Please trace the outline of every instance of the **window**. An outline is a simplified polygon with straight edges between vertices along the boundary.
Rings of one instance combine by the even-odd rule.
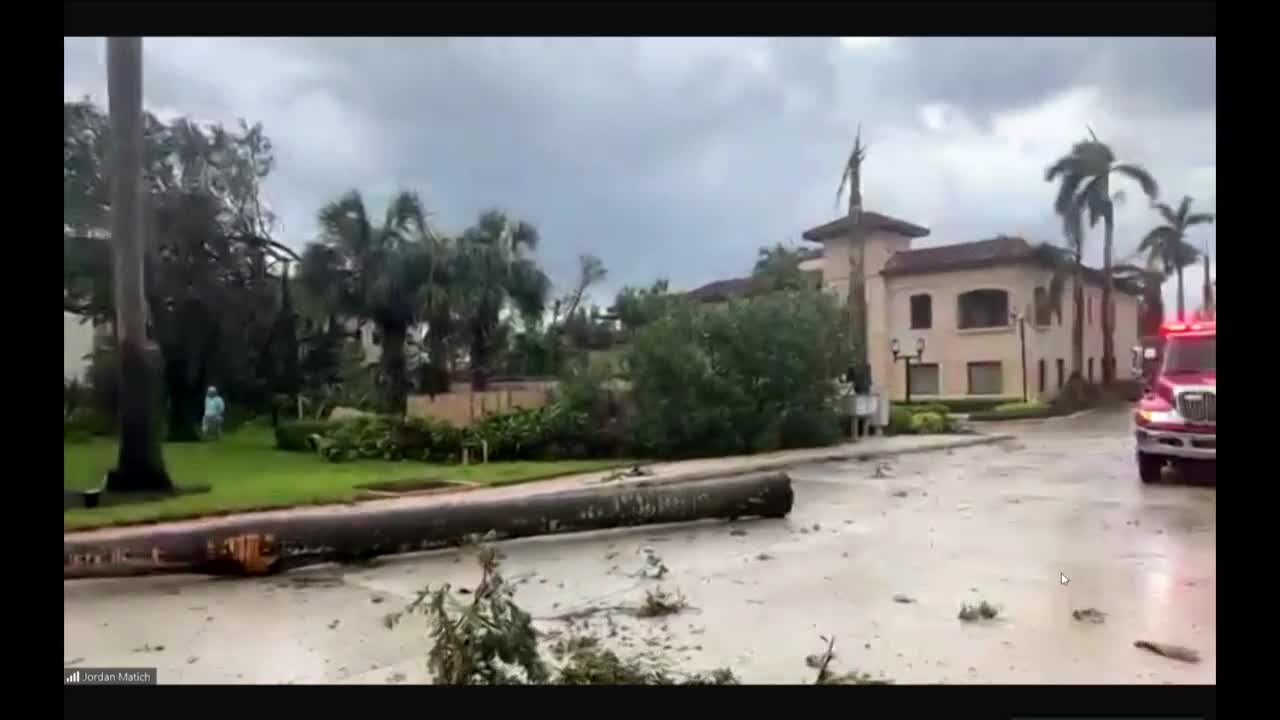
[[[914,330],[925,329],[930,329],[932,326],[932,315],[931,296],[926,294],[919,294],[910,297],[910,328]]]
[[[997,395],[1003,393],[1003,375],[1001,363],[997,362],[972,362],[967,365],[968,375],[968,395]]]
[[[1063,358],[1057,358],[1056,363],[1057,389],[1063,388],[1065,381],[1065,362]]]
[[[910,391],[912,395],[931,395],[935,396],[940,394],[940,381],[939,365],[935,363],[921,364],[912,363],[909,367]]]
[[[1046,390],[1047,374],[1047,365],[1046,360],[1042,358],[1038,362],[1038,392],[1042,393]]]
[[[1034,295],[1035,322],[1037,326],[1050,326],[1055,308],[1049,301],[1049,297],[1047,289],[1043,287],[1035,287]]]
[[[1094,379],[1094,358],[1090,357],[1087,362],[1087,378],[1090,383],[1092,383]]]
[[[1168,343],[1164,363],[1163,371],[1167,374],[1194,372],[1216,372],[1216,336],[1201,336],[1187,335],[1176,337]]]
[[[990,289],[980,289],[963,293],[957,298],[958,320],[957,328],[961,329],[1003,327],[1008,326],[1010,322],[1008,293],[1004,290]]]
[[[1093,321],[1093,315],[1092,308],[1093,310],[1092,295],[1086,294],[1086,316],[1087,324],[1092,325]]]

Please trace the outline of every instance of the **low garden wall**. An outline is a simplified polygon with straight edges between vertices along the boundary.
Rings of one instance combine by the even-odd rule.
[[[455,385],[450,392],[436,395],[411,395],[407,402],[407,414],[411,417],[446,421],[458,428],[468,427],[477,420],[487,415],[506,413],[517,408],[536,409],[546,405],[555,386],[554,381],[521,381],[513,382],[492,383],[488,390],[477,392],[464,385]]]

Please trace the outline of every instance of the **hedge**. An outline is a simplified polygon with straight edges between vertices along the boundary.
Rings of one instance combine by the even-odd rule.
[[[535,409],[517,409],[507,413],[489,415],[464,430],[447,422],[430,419],[371,416],[334,421],[299,421],[282,423],[276,430],[276,447],[282,451],[317,452],[327,461],[338,462],[360,459],[411,460],[435,462],[458,462],[465,447],[477,459],[487,450],[489,461],[529,460],[610,457],[621,455],[624,438],[615,426],[589,421],[587,415],[558,402]]]

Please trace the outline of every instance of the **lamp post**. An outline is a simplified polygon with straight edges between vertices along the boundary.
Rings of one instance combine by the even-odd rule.
[[[894,361],[903,360],[906,368],[905,389],[905,400],[908,405],[911,401],[911,383],[910,366],[913,359],[918,363],[922,358],[925,347],[925,339],[921,337],[916,339],[916,352],[913,354],[902,354],[899,341],[895,338],[891,340],[890,346]]]
[[[1027,367],[1025,333],[1026,319],[1024,315],[1020,315],[1015,312],[1010,312],[1010,319],[1018,325],[1021,359],[1022,399],[1024,403],[1028,403],[1028,390]]]

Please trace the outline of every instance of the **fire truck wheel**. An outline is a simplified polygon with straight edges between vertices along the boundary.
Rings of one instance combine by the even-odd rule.
[[[1161,480],[1161,476],[1165,463],[1165,459],[1161,456],[1138,452],[1137,459],[1141,479],[1144,484],[1152,484],[1157,483]]]

